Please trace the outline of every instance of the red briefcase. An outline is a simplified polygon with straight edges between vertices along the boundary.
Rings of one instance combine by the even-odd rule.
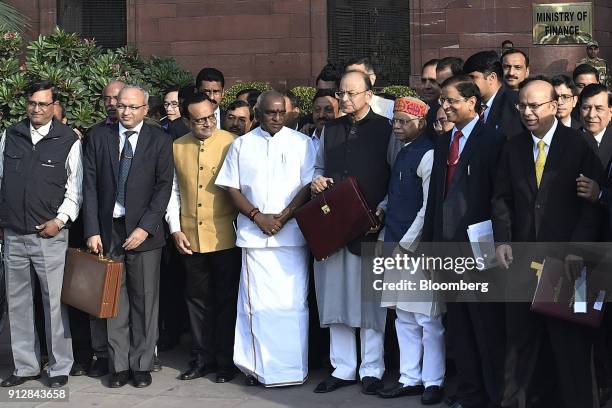
[[[346,245],[351,241],[362,236],[372,229],[378,229],[379,225],[377,218],[369,207],[360,190],[356,178],[352,176],[333,184],[330,188],[319,194],[296,211],[295,218],[316,260],[320,261]]]

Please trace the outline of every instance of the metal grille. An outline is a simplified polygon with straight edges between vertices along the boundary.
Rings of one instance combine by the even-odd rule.
[[[115,48],[125,46],[127,42],[127,17],[126,0],[57,0],[57,24],[65,30],[69,32],[79,33],[84,38],[94,38],[99,46],[106,48]]]
[[[342,66],[348,59],[356,57],[367,57],[372,60],[377,76],[377,87],[391,85],[408,84],[410,73],[410,46],[409,29],[410,23],[409,2],[405,0],[328,0],[328,59],[335,64]]]

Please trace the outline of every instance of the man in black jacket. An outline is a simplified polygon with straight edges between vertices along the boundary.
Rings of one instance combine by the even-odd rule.
[[[127,382],[131,368],[135,387],[144,387],[150,385],[154,351],[157,336],[159,277],[161,252],[165,242],[162,220],[170,197],[173,177],[173,164],[171,138],[166,133],[143,122],[147,109],[148,92],[134,86],[127,86],[119,93],[117,107],[119,121],[118,125],[96,128],[89,134],[85,151],[83,187],[84,193],[84,235],[91,250],[125,262],[125,269],[122,277],[120,299],[121,308],[118,316],[107,320],[108,342],[111,377],[110,387],[121,387]]]

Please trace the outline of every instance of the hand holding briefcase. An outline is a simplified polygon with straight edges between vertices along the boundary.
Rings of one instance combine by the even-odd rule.
[[[123,263],[77,249],[68,248],[63,281],[62,294],[62,302],[99,318],[105,318],[116,317],[118,313],[120,288],[123,270]]]
[[[312,200],[305,204],[296,211],[295,218],[316,260],[320,261],[346,245],[351,241],[362,236],[371,230],[378,229],[379,225],[377,218],[369,207],[359,188],[356,178],[351,176],[334,184],[328,189],[315,196]]]

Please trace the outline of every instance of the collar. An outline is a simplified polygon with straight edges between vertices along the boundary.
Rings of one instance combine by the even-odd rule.
[[[52,125],[53,119],[46,124],[36,129],[33,126],[30,121],[30,133],[37,133],[43,137],[47,136],[50,131]]]
[[[463,129],[459,129],[455,126],[452,131],[451,135],[451,139],[454,134],[459,130],[461,130],[463,136],[467,139],[470,135],[480,118],[477,114],[470,122],[463,127]]]
[[[273,137],[270,133],[266,131],[260,126],[253,131],[254,132],[260,136],[262,136],[266,138],[271,138]],[[274,136],[278,135],[284,132],[286,128],[284,125]]]
[[[494,94],[486,103],[486,105],[488,108],[488,110],[490,110],[492,106],[494,100],[497,95],[501,89],[501,86]]]
[[[561,122],[561,123],[567,127],[571,127],[572,119],[571,115],[570,114],[567,118],[567,120],[565,123],[562,119]]]
[[[533,141],[534,145],[537,146],[537,143],[541,140],[543,140],[546,146],[550,147],[553,137],[558,125],[558,121],[555,117],[553,125],[551,127],[547,132],[542,139],[541,139],[537,137],[532,133],[531,134]]]
[[[602,131],[597,134],[593,136],[599,145],[600,144],[607,129],[608,128],[604,128]]]
[[[368,106],[368,110],[366,114],[359,120],[355,120],[354,122],[351,115],[345,115],[345,116],[351,125],[361,124],[367,122],[371,117],[374,113],[374,112],[371,107],[372,106]]]
[[[140,123],[133,128],[132,129],[128,129],[123,126],[121,122],[119,122],[119,132],[120,134],[124,134],[125,131],[129,131],[128,130],[137,132],[137,136],[139,136],[140,133],[144,123],[144,121],[141,121]]]

